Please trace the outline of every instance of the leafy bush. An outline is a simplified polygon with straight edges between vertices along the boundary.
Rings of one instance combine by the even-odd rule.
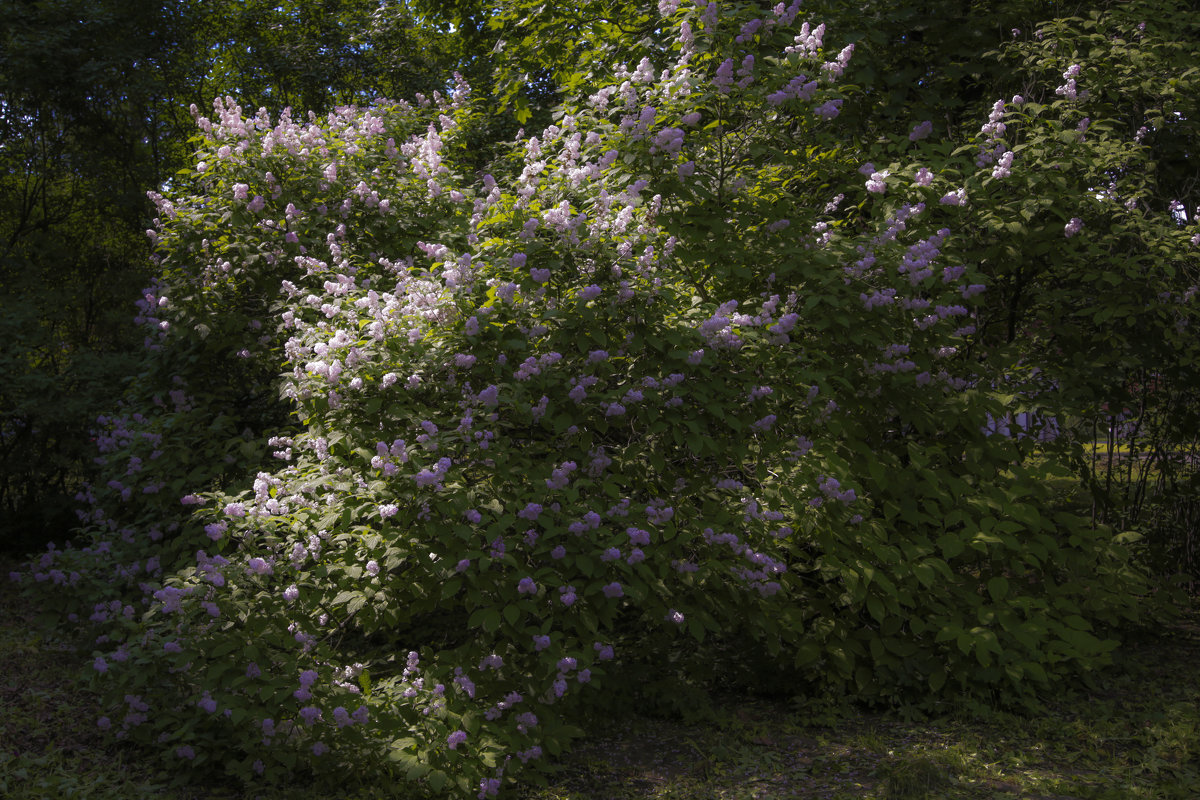
[[[998,344],[979,358],[993,256],[1028,234],[1019,225],[976,258],[979,236],[1014,222],[1006,181],[1036,181],[1038,165],[1003,155],[1010,138],[1072,108],[998,102],[964,151],[902,131],[889,145],[897,161],[879,170],[840,138],[838,108],[858,88],[837,84],[854,48],[826,48],[819,28],[785,7],[757,22],[660,4],[677,35],[670,53],[649,53],[594,84],[541,134],[518,142],[496,177],[456,174],[474,107],[461,82],[450,97],[340,109],[326,119],[247,117],[227,98],[201,127],[196,164],[172,199],[158,197],[160,281],[142,300],[150,337],[143,405],[111,421],[103,442],[113,482],[93,492],[88,548],[49,552],[34,564],[36,581],[75,586],[103,630],[93,668],[113,711],[100,724],[157,749],[168,762],[255,780],[303,770],[337,782],[355,775],[486,797],[578,736],[581,710],[627,692],[620,665],[637,660],[664,674],[743,642],[820,690],[885,702],[964,696],[1013,703],[1107,662],[1118,623],[1139,618],[1145,576],[1130,560],[1127,537],[1051,507],[1044,484],[1064,463],[1028,459],[1038,439],[990,433],[1037,374]],[[1069,165],[1055,201],[1089,202],[1089,175]],[[1069,254],[1078,242],[1056,221],[1054,244]]]

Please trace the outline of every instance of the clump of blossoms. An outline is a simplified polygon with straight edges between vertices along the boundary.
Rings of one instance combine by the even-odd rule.
[[[214,492],[187,489],[181,559],[143,584],[136,603],[97,606],[96,680],[111,700],[106,728],[159,749],[171,764],[221,763],[248,782],[306,770],[337,780],[364,772],[485,799],[576,737],[580,707],[622,690],[619,667],[636,641],[663,653],[739,637],[822,686],[884,699],[919,690],[1026,692],[1024,676],[1042,684],[1103,652],[1104,644],[1074,635],[1053,606],[1032,611],[1044,567],[1028,563],[1013,529],[963,489],[981,483],[1026,515],[1049,565],[1081,574],[1119,558],[1100,535],[1078,530],[1067,546],[1038,521],[1037,479],[1010,469],[1015,445],[982,432],[994,403],[976,389],[992,377],[967,351],[987,284],[961,257],[955,234],[970,189],[993,179],[990,163],[956,173],[954,187],[924,166],[892,165],[839,187],[878,205],[879,214],[856,226],[836,226],[839,202],[811,205],[786,187],[800,167],[796,136],[833,145],[851,47],[824,49],[825,32],[781,5],[758,24],[664,3],[679,31],[670,62],[622,65],[537,135],[515,143],[513,175],[464,180],[451,155],[472,108],[464,84],[452,96],[340,109],[324,120],[248,118],[229,100],[204,118],[193,193],[172,198],[156,233],[163,277],[144,313],[163,356],[220,341],[220,355],[272,365],[298,426],[274,431],[266,444],[276,464]],[[1115,570],[1107,580],[1061,590],[1072,603],[1108,602],[1125,587]],[[228,306],[248,308],[259,325],[211,339]],[[963,609],[998,620],[1034,612],[1035,629],[963,621]],[[1054,645],[1055,663],[1042,667],[1044,644]]]

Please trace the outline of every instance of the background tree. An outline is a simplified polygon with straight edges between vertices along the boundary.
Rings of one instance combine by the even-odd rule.
[[[35,3],[6,1],[0,11],[6,20],[0,44],[0,315],[7,336],[3,356],[6,379],[0,391],[0,430],[3,434],[0,474],[0,508],[8,546],[25,546],[71,523],[69,505],[80,476],[89,473],[88,430],[98,410],[115,405],[136,342],[129,327],[128,299],[151,275],[145,238],[146,189],[161,184],[187,153],[182,113],[176,101],[189,69],[186,20],[174,3]]]
[[[116,407],[125,380],[134,372],[142,341],[129,325],[135,311],[130,302],[153,275],[145,232],[154,213],[145,192],[169,186],[191,152],[192,104],[208,109],[214,97],[231,94],[276,113],[291,105],[302,115],[386,95],[403,96],[447,90],[455,63],[452,34],[410,17],[401,5],[355,2],[238,3],[234,2],[98,2],[3,0],[0,11],[6,22],[0,37],[0,321],[7,344],[0,357],[7,378],[0,395],[0,546],[21,551],[60,535],[75,522],[70,499],[96,467],[87,451],[97,415]]]

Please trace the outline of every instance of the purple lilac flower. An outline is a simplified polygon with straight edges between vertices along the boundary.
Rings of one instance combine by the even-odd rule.
[[[833,119],[839,115],[841,106],[843,101],[840,99],[832,99],[814,109],[813,112],[815,115],[824,119]]]
[[[540,758],[543,752],[541,746],[535,745],[524,751],[518,751],[517,754],[523,764],[530,760]]]
[[[909,136],[910,141],[917,141],[927,137],[933,132],[933,123],[929,120],[925,120],[913,128]]]
[[[1011,151],[1006,151],[1000,158],[992,172],[992,176],[997,179],[1003,179],[1011,176],[1011,169],[1015,154]]]
[[[729,58],[722,62],[716,71],[713,82],[717,89],[722,94],[727,94],[733,81],[733,59]]]
[[[499,388],[495,385],[489,385],[475,397],[482,405],[495,407],[498,403],[498,396]]]
[[[273,572],[272,566],[265,560],[259,557],[255,557],[250,559],[247,565],[247,573],[262,575],[267,575]]]
[[[768,415],[757,421],[751,425],[754,430],[766,431],[773,427],[777,418],[775,414],[768,414]]]
[[[946,194],[941,197],[939,202],[944,205],[962,206],[966,204],[967,197],[964,187],[957,190]]]
[[[455,670],[456,676],[454,680],[455,685],[461,690],[465,692],[472,699],[475,697],[476,687],[473,681],[463,673],[462,668],[460,667]]]

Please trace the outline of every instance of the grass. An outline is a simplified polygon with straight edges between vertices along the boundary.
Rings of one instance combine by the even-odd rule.
[[[1093,682],[1051,699],[1045,711],[1037,716],[949,709],[940,718],[912,721],[894,713],[834,714],[816,705],[738,696],[717,698],[710,720],[695,723],[639,716],[591,721],[592,736],[564,758],[543,786],[524,784],[501,794],[516,800],[840,800],[958,800],[994,798],[1133,800],[1192,800],[1200,796],[1200,615],[1193,611],[1161,637],[1130,641],[1120,652],[1119,665]],[[167,800],[306,799],[320,797],[301,785],[250,794],[225,785],[179,786],[174,778],[142,764],[135,751],[116,745],[94,726],[99,712],[73,675],[88,653],[65,636],[39,631],[33,624],[34,611],[5,579],[0,584],[0,755],[0,796],[7,800],[163,798]]]

